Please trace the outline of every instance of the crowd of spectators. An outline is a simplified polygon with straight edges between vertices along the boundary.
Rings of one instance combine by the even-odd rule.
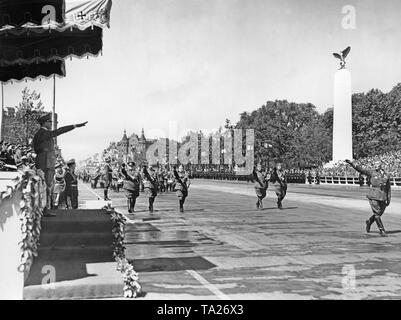
[[[382,165],[385,171],[393,177],[401,177],[401,151],[394,151],[383,154],[359,159],[354,161],[357,165],[370,169],[374,169],[375,165],[374,166],[375,162],[379,161]],[[320,168],[318,169],[320,176],[324,176],[349,177],[358,177],[359,173],[351,167],[344,162],[340,162],[329,168]]]
[[[31,147],[31,146],[12,144],[4,141],[0,141],[0,171],[12,171],[23,170],[26,168],[33,168],[35,165],[35,161],[36,155]]]

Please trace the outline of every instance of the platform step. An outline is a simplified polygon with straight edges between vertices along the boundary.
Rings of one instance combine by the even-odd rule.
[[[83,233],[71,232],[46,232],[41,235],[40,240],[40,248],[53,247],[61,247],[68,246],[66,247],[77,246],[81,246],[83,245],[87,247],[90,246],[109,245],[113,242],[113,237],[109,229],[107,232],[87,232]]]

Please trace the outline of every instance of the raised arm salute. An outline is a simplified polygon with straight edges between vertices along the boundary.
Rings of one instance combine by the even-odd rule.
[[[147,169],[145,165],[143,168],[143,175],[144,173],[143,180],[145,193],[147,194],[149,203],[149,212],[153,214],[154,208],[154,202],[157,195],[157,183],[156,178],[154,175],[154,170],[150,165],[149,168],[149,172]]]
[[[173,173],[175,180],[174,190],[179,200],[180,213],[184,213],[184,204],[186,199],[188,195],[188,191],[190,184],[190,182],[189,177],[187,173],[184,169],[182,165],[180,165],[177,173],[175,166],[173,172]]]
[[[47,113],[37,120],[41,126],[41,127],[36,133],[33,139],[32,144],[36,155],[35,164],[37,169],[41,169],[45,175],[47,190],[47,209],[52,208],[51,199],[56,160],[55,149],[55,143],[53,138],[77,128],[85,126],[88,122],[61,127],[55,130],[51,130],[52,124],[51,117],[51,113]],[[45,216],[54,216],[46,210]]]
[[[390,177],[385,171],[379,161],[375,162],[375,169],[371,170],[355,165],[351,160],[345,160],[349,165],[359,172],[369,177],[371,181],[371,186],[367,195],[373,214],[366,222],[366,232],[369,233],[370,232],[371,224],[376,221],[381,236],[387,236],[381,218],[386,208],[391,202],[391,190]]]

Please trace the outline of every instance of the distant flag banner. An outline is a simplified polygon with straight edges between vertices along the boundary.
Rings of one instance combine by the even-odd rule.
[[[72,25],[77,27],[82,30],[91,26],[106,27],[110,28],[110,14],[111,10],[112,2],[111,0],[66,0],[65,5],[65,24],[70,26]]]
[[[4,33],[19,35],[31,32],[40,33],[47,32],[50,28],[61,32],[73,28],[77,28],[81,30],[96,26],[101,28],[110,27],[110,15],[112,4],[112,0],[48,0],[45,2],[42,0],[0,0],[0,33]]]

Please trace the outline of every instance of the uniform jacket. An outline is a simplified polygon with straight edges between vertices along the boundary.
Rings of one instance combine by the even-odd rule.
[[[107,163],[104,167],[103,174],[103,179],[106,184],[109,183],[111,183],[112,179],[112,171],[113,173],[111,166],[108,164]]]
[[[61,127],[55,130],[51,130],[41,127],[36,133],[33,139],[32,143],[34,150],[37,155],[35,160],[35,164],[38,169],[42,169],[44,171],[47,169],[54,169],[56,161],[54,141],[53,137],[54,138],[62,134],[70,131],[74,129],[73,125]]]
[[[370,180],[371,186],[367,195],[367,198],[371,200],[382,201],[386,201],[390,202],[391,198],[391,190],[390,177],[387,173],[383,174],[375,170],[368,170],[363,168],[359,166],[355,166],[355,170],[367,176]]]
[[[122,172],[122,173],[124,176],[124,186],[123,184],[124,189],[132,191],[139,191],[140,187],[140,176],[138,172],[134,170],[127,170],[123,169]]]
[[[54,193],[60,193],[64,191],[66,186],[65,177],[65,173],[64,171],[60,174],[56,172],[54,178]]]
[[[275,187],[277,188],[281,188],[286,189],[287,187],[287,181],[286,176],[283,170],[274,170],[271,176],[271,180],[270,180]]]
[[[145,168],[143,172],[144,173],[143,180],[144,188],[153,189],[157,189],[157,177],[153,174],[151,175]]]
[[[78,184],[78,180],[76,175],[72,173],[68,170],[65,175],[65,182],[66,184],[65,189],[65,193],[67,196],[71,195],[71,191],[73,188],[77,188]]]
[[[257,189],[266,189],[268,188],[268,184],[267,173],[264,173],[254,170],[253,173],[254,187]]]
[[[188,174],[185,172],[180,172],[174,171],[175,184],[174,188],[177,192],[178,190],[183,191],[187,191],[190,185],[190,182]]]

